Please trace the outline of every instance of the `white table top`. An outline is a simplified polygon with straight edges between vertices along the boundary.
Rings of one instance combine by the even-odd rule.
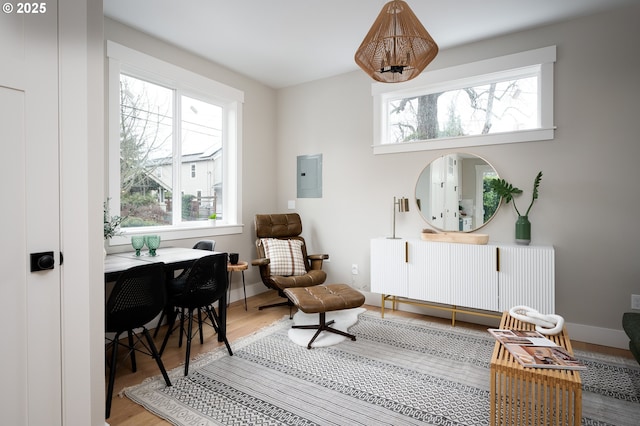
[[[167,247],[165,248],[160,248],[156,250],[156,256],[150,256],[147,251],[143,251],[140,256],[136,256],[134,252],[116,253],[107,255],[104,261],[104,274],[111,274],[121,272],[132,267],[147,263],[162,262],[169,265],[192,261],[208,255],[214,254],[220,252],[213,252],[206,250],[176,247]]]

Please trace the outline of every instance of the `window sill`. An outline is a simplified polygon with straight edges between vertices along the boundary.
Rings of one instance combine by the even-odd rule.
[[[162,242],[186,239],[212,237],[225,235],[242,234],[244,226],[242,223],[233,225],[220,223],[222,224],[211,225],[207,222],[202,224],[179,227],[170,227],[172,228],[159,227],[139,228],[135,231],[131,231],[123,230],[121,235],[116,236],[111,239],[108,244],[110,246],[115,246],[130,245],[130,239],[132,235],[148,235],[152,234],[161,236]]]

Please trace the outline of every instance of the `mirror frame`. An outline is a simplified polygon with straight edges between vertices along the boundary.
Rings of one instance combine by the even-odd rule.
[[[496,215],[502,205],[500,196],[497,199],[497,205],[495,210],[491,216],[479,226],[476,226],[470,230],[448,229],[438,226],[431,220],[427,217],[421,208],[422,203],[418,195],[419,186],[425,172],[428,171],[433,164],[442,159],[452,155],[457,155],[461,156],[461,159],[468,158],[474,158],[482,161],[495,172],[496,178],[499,178],[499,174],[495,167],[491,163],[481,156],[467,152],[459,152],[457,151],[443,154],[434,159],[421,170],[417,177],[413,195],[416,207],[420,215],[425,222],[434,229],[443,232],[464,232],[468,233],[477,231],[487,225]],[[429,187],[426,191],[430,198],[431,192]],[[476,190],[474,188],[475,198],[477,198]],[[459,196],[457,200],[461,200]],[[476,205],[474,199],[474,206]]]

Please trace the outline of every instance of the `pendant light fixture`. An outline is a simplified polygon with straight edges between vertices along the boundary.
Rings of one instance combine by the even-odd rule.
[[[393,0],[384,5],[380,13],[355,54],[355,61],[367,74],[377,81],[391,83],[407,81],[412,79],[419,75],[438,53],[438,46],[405,1]]]

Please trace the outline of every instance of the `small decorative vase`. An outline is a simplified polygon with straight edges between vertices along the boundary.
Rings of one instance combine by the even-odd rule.
[[[518,216],[515,227],[515,238],[516,244],[523,245],[529,245],[531,238],[531,224],[529,220],[528,221],[528,216]]]

